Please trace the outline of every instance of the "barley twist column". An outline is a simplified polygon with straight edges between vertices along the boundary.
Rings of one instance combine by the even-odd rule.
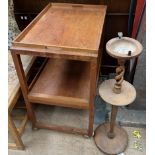
[[[116,74],[117,74],[115,78],[116,82],[114,86],[113,91],[118,94],[121,93],[122,81],[123,83],[125,70],[124,64],[124,60],[118,60],[118,64],[120,65],[116,68]]]

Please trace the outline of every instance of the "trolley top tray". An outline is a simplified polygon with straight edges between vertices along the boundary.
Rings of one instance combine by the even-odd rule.
[[[91,54],[98,54],[102,31],[106,12],[106,6],[102,5],[86,5],[80,4],[58,3],[49,3],[41,13],[31,22],[19,36],[14,40],[12,49],[17,49],[17,48],[30,51],[30,47],[32,51],[38,51],[38,49],[42,49],[41,53],[48,52],[50,53],[55,52],[62,53],[66,51],[77,52],[85,52]]]

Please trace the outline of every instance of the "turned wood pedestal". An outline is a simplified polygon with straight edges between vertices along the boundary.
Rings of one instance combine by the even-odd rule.
[[[136,96],[136,91],[134,87],[129,83],[127,81],[123,81],[122,84],[121,94],[117,94],[113,91],[114,83],[115,85],[115,80],[113,79],[109,79],[111,80],[107,80],[102,83],[99,88],[99,93],[101,97],[102,98],[108,103],[112,105],[111,120],[109,123],[102,124],[96,128],[95,133],[95,142],[98,148],[105,153],[111,155],[118,154],[124,151],[127,146],[128,142],[128,137],[126,132],[123,128],[118,125],[115,124],[116,117],[118,109],[118,106],[124,106],[129,104],[133,102]]]
[[[117,39],[116,37],[107,42],[106,47],[107,53],[118,60],[118,66],[116,69],[116,74],[115,79],[113,79],[107,80],[102,83],[99,88],[99,93],[102,99],[106,102],[112,105],[111,117],[111,121],[108,123],[103,124],[97,127],[95,131],[95,135],[94,139],[97,146],[101,151],[107,154],[112,155],[116,155],[123,152],[126,148],[128,143],[128,137],[126,132],[123,128],[118,125],[115,124],[116,117],[118,109],[118,106],[125,106],[130,104],[135,100],[136,96],[136,91],[134,87],[128,82],[124,80],[125,66],[124,68],[125,60],[139,56],[142,50],[142,47],[140,43],[136,40],[127,37],[123,37],[123,33],[119,31]]]

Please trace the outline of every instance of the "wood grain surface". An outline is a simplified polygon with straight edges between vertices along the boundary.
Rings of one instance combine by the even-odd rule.
[[[115,80],[113,79],[109,79],[111,80],[107,80],[102,83],[99,88],[99,93],[102,99],[106,101],[107,103],[118,106],[124,106],[130,104],[135,100],[136,96],[136,91],[133,85],[132,85],[128,82],[124,80],[122,84],[121,93],[119,94],[117,94],[113,92],[113,88],[115,83]]]
[[[56,59],[49,59],[46,65],[38,78],[36,82],[30,91],[28,95],[29,100],[32,102],[41,103],[39,102],[46,104],[46,103],[50,104],[54,104],[64,106],[71,106],[84,108],[88,108],[89,106],[89,101],[90,81],[90,64],[91,63],[78,61],[61,59],[62,60]]]
[[[106,11],[106,6],[100,5],[92,5],[72,4],[68,4],[50,3],[28,26],[15,40],[13,43],[14,47],[16,45],[24,46],[33,47],[38,45],[38,47],[55,48],[60,47],[58,48],[71,49],[83,49],[83,53],[86,49],[86,51],[93,52],[98,52],[104,22]]]
[[[128,142],[128,136],[126,132],[123,128],[118,125],[115,125],[115,136],[114,138],[110,138],[107,136],[110,129],[110,123],[105,123],[100,125],[96,128],[95,132],[95,136],[94,138],[96,146],[103,152],[106,154],[111,155],[117,155],[121,153],[127,148]]]

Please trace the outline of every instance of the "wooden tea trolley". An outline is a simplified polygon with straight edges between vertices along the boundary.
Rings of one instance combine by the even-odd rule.
[[[50,3],[26,28],[14,41],[11,50],[13,59],[16,69],[22,91],[26,104],[28,112],[28,115],[32,123],[33,128],[44,128],[62,131],[70,133],[77,133],[92,136],[93,132],[94,104],[94,100],[96,92],[96,86],[100,63],[101,61],[101,43],[102,33],[106,11],[106,6],[100,5],[92,5],[56,3]],[[61,126],[48,124],[36,121],[35,113],[32,104],[36,103],[44,104],[48,105],[52,105],[89,110],[89,121],[88,130],[66,126]],[[23,69],[20,57],[21,54],[28,55],[46,57],[46,59],[35,78],[30,85],[27,85],[26,78]]]

